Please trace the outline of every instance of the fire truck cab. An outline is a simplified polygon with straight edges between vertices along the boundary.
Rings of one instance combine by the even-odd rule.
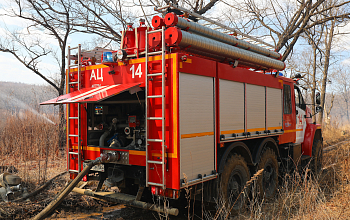
[[[81,51],[81,47],[69,48],[66,82],[67,94],[48,101],[41,104],[67,104],[67,151],[68,169],[72,179],[84,168],[84,164],[99,157],[101,153],[109,153],[117,157],[116,161],[99,165],[92,168],[86,178],[87,180],[98,179],[100,182],[96,192],[100,190],[103,184],[109,187],[118,186],[122,192],[131,194],[136,202],[146,193],[174,199],[178,199],[183,189],[194,185],[201,184],[193,194],[195,198],[200,190],[204,190],[204,200],[214,202],[223,199],[231,204],[239,197],[238,202],[234,204],[233,210],[237,210],[244,205],[245,199],[241,192],[249,179],[259,170],[263,170],[258,179],[258,189],[261,196],[271,198],[275,195],[278,185],[278,176],[296,167],[305,164],[312,158],[311,166],[315,170],[320,168],[322,156],[322,140],[321,125],[312,123],[312,116],[295,81],[279,75],[278,71],[283,69],[284,65],[278,53],[251,45],[233,36],[210,35],[200,31],[207,28],[180,16],[170,13],[163,18],[156,16],[152,19],[153,28],[146,27],[142,20],[139,27],[134,28],[130,25],[122,34],[121,48],[115,52],[98,48],[92,51]],[[72,49],[77,49],[77,54],[71,54]],[[237,44],[226,43],[232,40]]]

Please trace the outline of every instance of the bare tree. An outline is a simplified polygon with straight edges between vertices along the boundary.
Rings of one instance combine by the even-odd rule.
[[[342,66],[336,70],[335,78],[337,84],[336,89],[338,93],[342,100],[343,101],[339,104],[343,106],[342,111],[343,111],[345,116],[348,123],[350,122],[350,111],[349,107],[350,103],[350,77],[348,69],[348,67],[344,67]]]
[[[75,6],[72,10],[74,11],[74,19],[71,21],[74,26],[74,30],[85,33],[93,34],[97,35],[106,40],[119,42],[121,38],[120,30],[125,29],[127,23],[133,23],[140,18],[145,18],[150,27],[151,16],[158,13],[153,10],[154,7],[160,7],[171,2],[172,3],[178,4],[191,10],[199,14],[203,14],[212,9],[213,7],[219,0],[211,0],[207,2],[203,0],[184,0],[180,1],[172,0],[161,1],[155,0],[144,2],[140,0],[136,1],[122,1],[118,0],[114,1],[106,0],[77,0]]]
[[[274,41],[276,47],[276,51],[282,52],[282,60],[285,61],[292,52],[294,47],[304,32],[318,25],[334,20],[341,22],[349,19],[350,14],[348,9],[350,1],[330,1],[320,0],[314,1],[310,0],[300,1],[285,1],[281,2],[276,0],[253,1],[255,0],[234,1],[230,4],[223,0],[234,12],[242,14],[243,11],[245,15],[240,23],[241,28],[246,32],[256,34],[266,38],[267,36]]]
[[[72,6],[71,1],[67,0],[52,1],[48,0],[11,0],[8,5],[5,13],[1,15],[21,19],[28,24],[23,30],[8,30],[5,38],[0,41],[0,52],[12,54],[16,59],[35,74],[39,76],[49,84],[57,91],[58,95],[63,95],[65,87],[65,56],[68,38],[72,31],[72,27],[70,23]],[[42,58],[52,55],[58,64],[58,69],[53,71],[58,74],[58,78],[51,78],[45,75],[43,70],[40,66],[42,62]],[[60,148],[63,149],[64,137],[64,111],[63,106],[59,106],[59,112],[60,122],[59,127],[59,131]],[[42,35],[55,38],[57,50],[51,45],[45,45],[43,41],[44,36],[37,36],[34,40],[32,32],[38,32]]]

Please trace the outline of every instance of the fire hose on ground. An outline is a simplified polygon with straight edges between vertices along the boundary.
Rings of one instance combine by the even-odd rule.
[[[112,154],[101,154],[101,156],[93,161],[90,162],[77,176],[70,184],[66,186],[66,187],[59,195],[55,197],[53,201],[47,206],[37,215],[32,219],[34,220],[38,220],[43,219],[55,209],[63,200],[74,188],[81,180],[85,175],[87,175],[91,168],[96,165],[105,162],[111,162],[115,160],[116,159],[114,155]]]
[[[42,210],[39,214],[35,216],[32,220],[39,220],[43,219],[53,211],[64,199],[68,194],[72,191],[85,195],[87,195],[98,198],[107,200],[108,201],[122,203],[139,208],[146,209],[153,211],[164,213],[167,213],[171,215],[178,215],[178,209],[174,208],[170,208],[162,207],[144,202],[136,200],[134,196],[118,193],[117,194],[113,193],[93,192],[89,190],[78,189],[74,187],[81,181],[81,179],[86,175],[87,175],[91,168],[96,165],[103,163],[106,163],[116,161],[118,157],[115,154],[110,153],[106,154],[101,154],[101,156],[88,164],[77,176],[74,180],[63,189],[59,195],[55,197],[51,203]]]

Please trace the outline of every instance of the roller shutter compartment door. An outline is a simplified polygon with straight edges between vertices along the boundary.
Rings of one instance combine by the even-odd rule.
[[[232,134],[241,135],[244,131],[244,85],[243,83],[226,80],[220,79],[219,87],[220,103],[220,134],[226,137],[232,137]]]
[[[199,174],[204,175],[210,175],[215,168],[214,163],[215,152],[214,127],[214,79],[211,77],[182,73],[179,74],[179,106],[180,128],[180,179],[184,178],[185,173],[187,177],[187,181],[197,179]]]
[[[253,133],[257,131],[261,132],[265,130],[265,87],[250,84],[246,84],[246,94],[247,122],[247,132]]]

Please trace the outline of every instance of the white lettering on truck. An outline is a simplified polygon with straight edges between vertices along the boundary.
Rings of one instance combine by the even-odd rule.
[[[93,78],[95,80],[99,80],[103,81],[103,70],[101,67],[101,71],[99,75],[99,71],[97,68],[96,72],[97,71],[96,75],[94,70],[92,70],[90,77],[90,82]]]

